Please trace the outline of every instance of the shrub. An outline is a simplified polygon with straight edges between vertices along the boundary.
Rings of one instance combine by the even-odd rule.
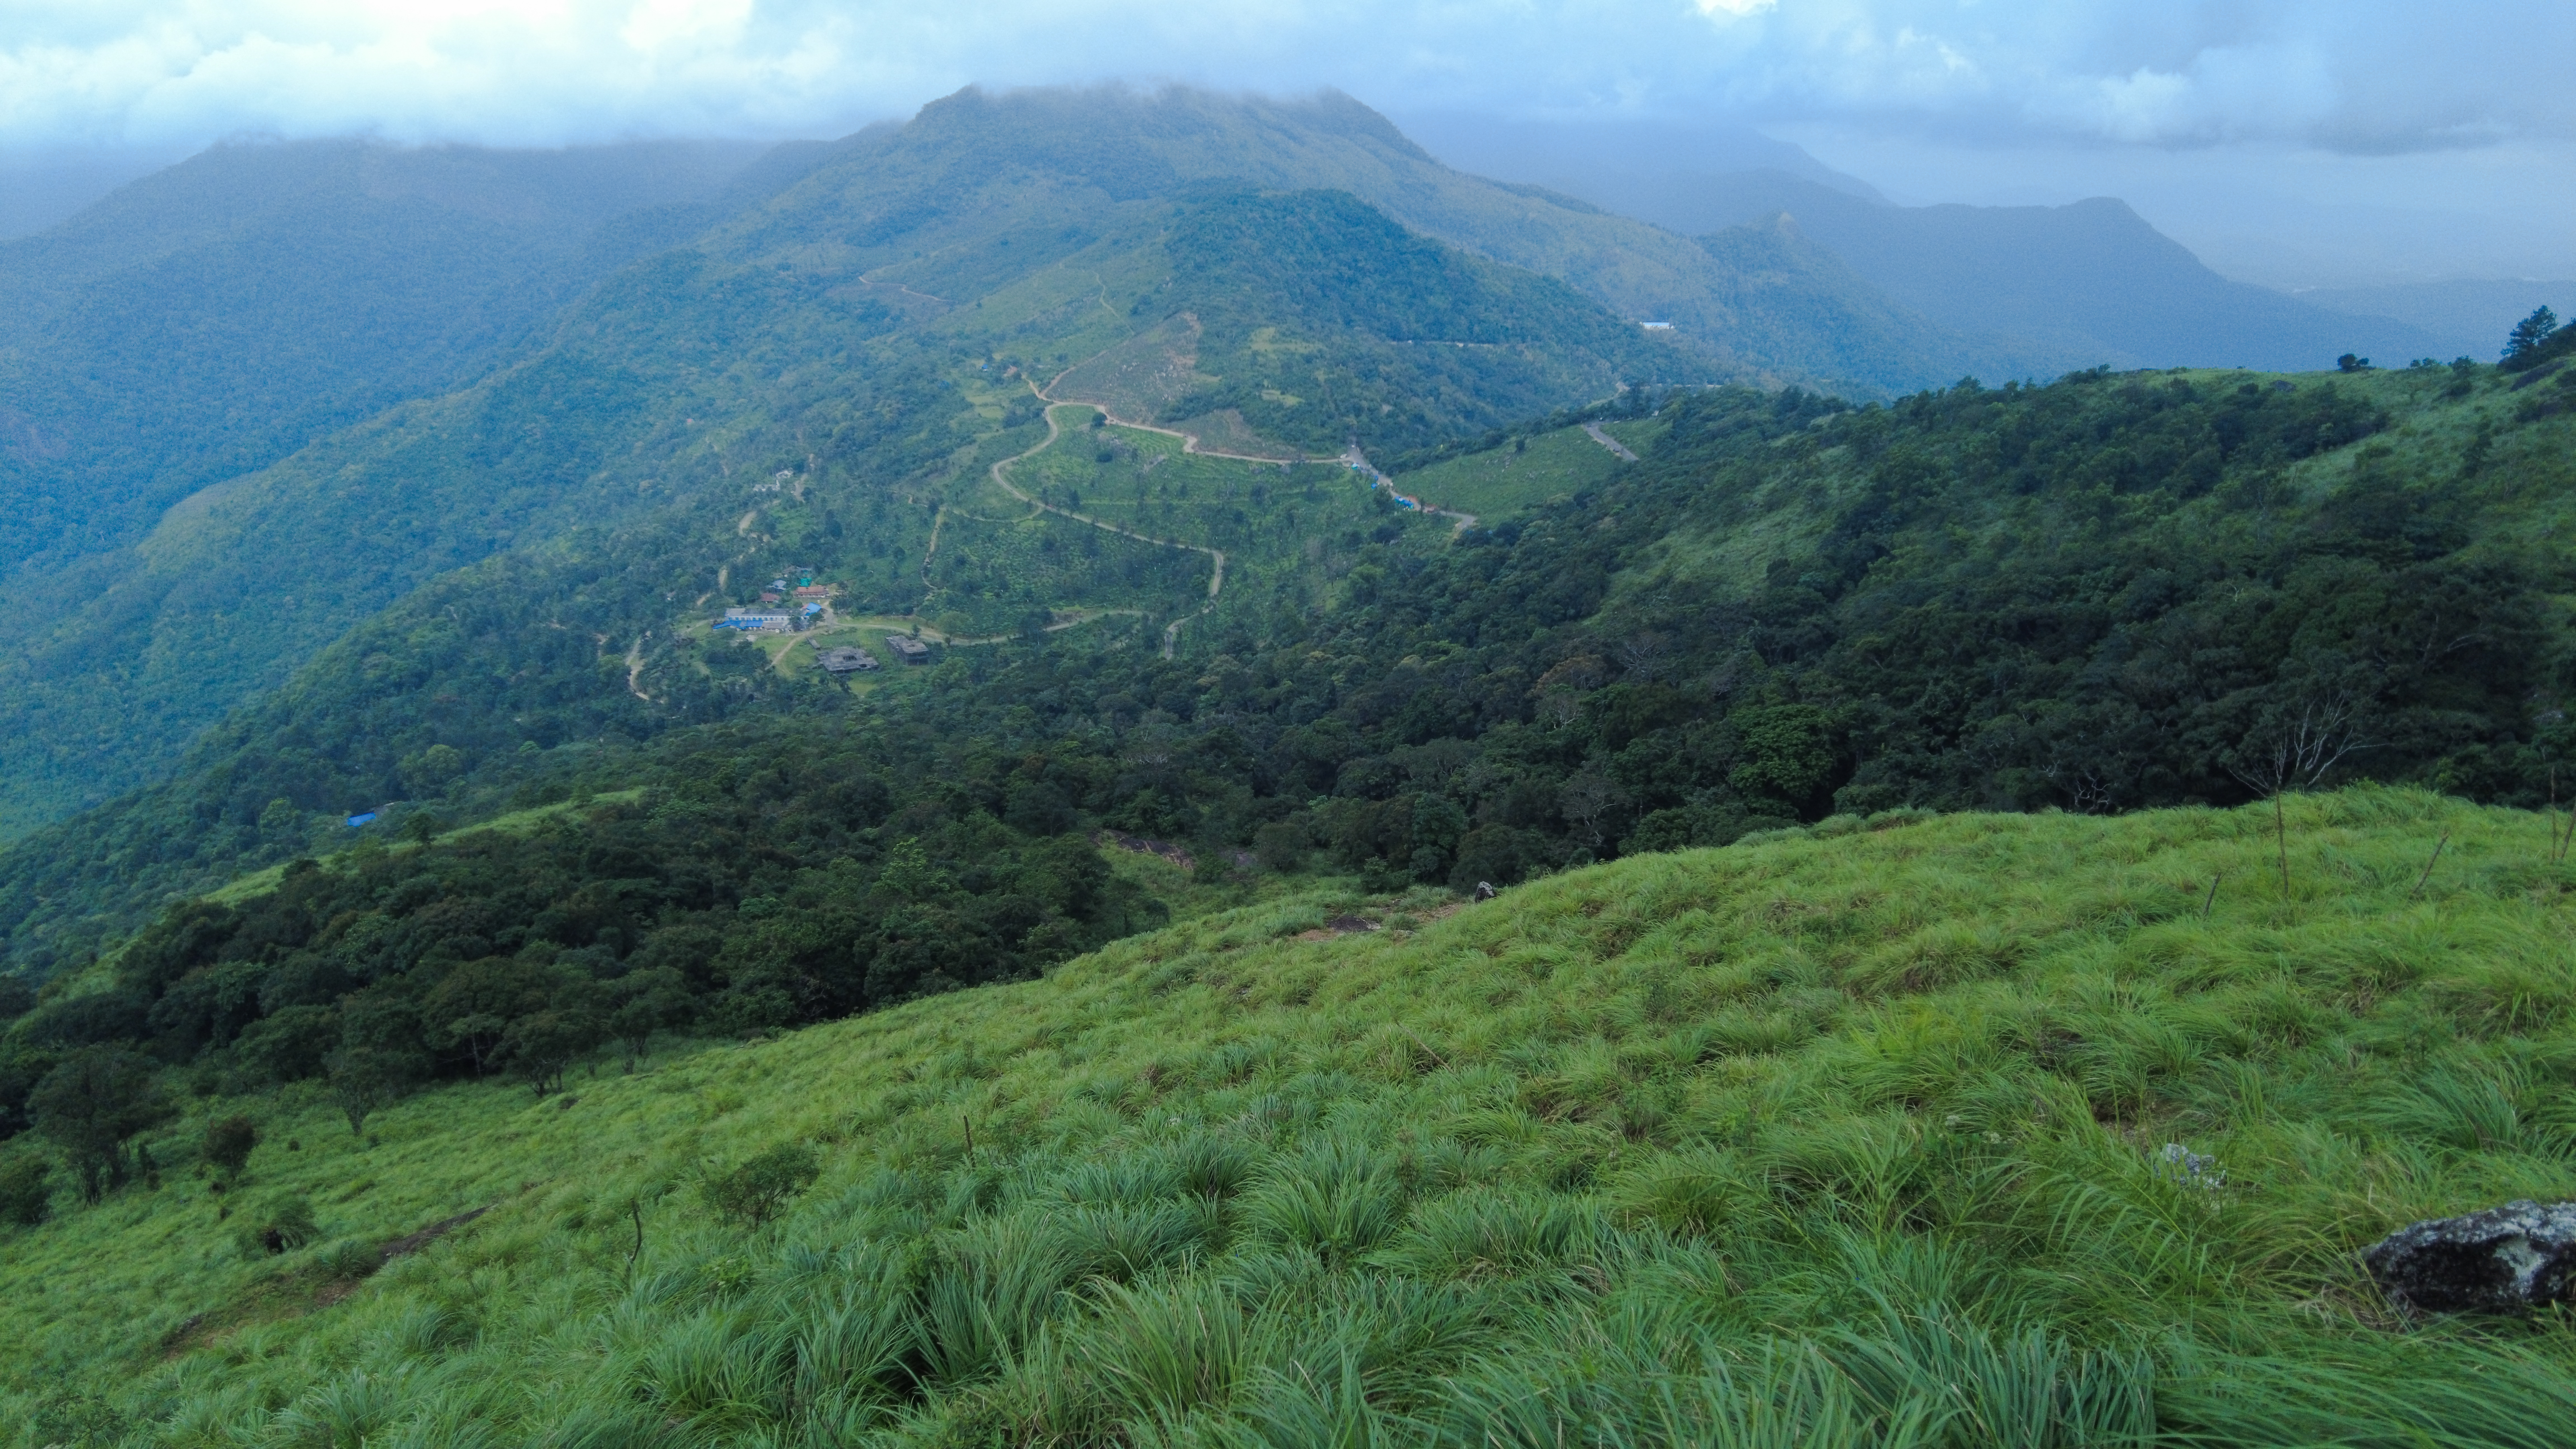
[[[386,1260],[382,1249],[365,1239],[351,1238],[335,1242],[317,1254],[316,1261],[323,1271],[333,1278],[353,1280],[368,1277],[381,1268]]]
[[[236,1228],[236,1240],[245,1257],[273,1256],[307,1246],[319,1235],[310,1204],[304,1197],[280,1195],[259,1203],[243,1213]]]
[[[766,1223],[820,1174],[820,1164],[811,1147],[790,1143],[773,1147],[722,1173],[709,1175],[701,1182],[701,1193],[707,1204],[722,1216],[756,1229]]]
[[[1299,1157],[1276,1171],[1254,1196],[1249,1209],[1252,1224],[1272,1240],[1314,1252],[1329,1262],[1344,1261],[1377,1245],[1394,1231],[1402,1216],[1402,1191],[1386,1163],[1358,1141],[1328,1138],[1308,1147]]]
[[[227,1178],[237,1177],[243,1170],[258,1140],[255,1125],[248,1116],[238,1114],[208,1123],[200,1153],[203,1160],[216,1168]]]
[[[0,1162],[0,1221],[30,1226],[40,1223],[48,1211],[51,1195],[51,1163],[39,1156],[23,1153]]]

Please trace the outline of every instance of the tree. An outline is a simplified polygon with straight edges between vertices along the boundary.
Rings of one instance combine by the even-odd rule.
[[[398,1098],[429,1073],[432,1064],[422,1044],[423,1026],[410,1004],[392,997],[364,994],[349,998],[343,1008],[341,1042],[324,1062],[333,1098],[351,1124],[353,1134],[361,1133],[367,1115]]]
[[[353,1134],[362,1134],[364,1121],[376,1110],[399,1098],[417,1078],[415,1061],[407,1055],[371,1047],[345,1045],[328,1058],[327,1072],[333,1099],[350,1124]]]
[[[2346,353],[2337,358],[2337,366],[2339,371],[2347,374],[2367,371],[2371,369],[2370,359],[2351,353]]]
[[[607,1035],[607,1021],[586,1003],[577,1001],[539,1011],[512,1021],[501,1041],[501,1055],[528,1080],[539,1096],[560,1088],[564,1069],[583,1053],[598,1045]]]
[[[1574,776],[1559,791],[1559,807],[1565,819],[1574,828],[1577,838],[1588,848],[1597,849],[1603,844],[1618,806],[1624,802],[1616,785],[1598,774],[1587,772]]]
[[[2552,309],[2544,305],[2539,307],[2511,330],[2502,355],[2509,360],[2521,358],[2535,351],[2558,330],[2558,320]]]
[[[756,1229],[767,1222],[820,1174],[820,1163],[811,1148],[790,1142],[767,1149],[726,1172],[705,1177],[700,1184],[701,1197],[719,1214]]]
[[[1729,773],[1728,784],[1747,799],[1778,801],[1796,813],[1812,803],[1829,780],[1834,763],[1829,719],[1821,710],[1806,704],[1784,704],[1749,708],[1732,715],[1742,742],[1742,759]]]
[[[443,1045],[464,1049],[477,1077],[496,1063],[497,1050],[513,1019],[545,1008],[552,993],[551,973],[545,968],[515,958],[489,957],[455,966],[423,999],[421,1016]]]
[[[610,1015],[607,1028],[626,1046],[630,1067],[633,1059],[646,1055],[653,1033],[685,1020],[691,1004],[685,981],[678,971],[666,966],[632,972],[614,984],[620,998]]]
[[[152,1078],[153,1062],[137,1053],[117,1047],[97,1046],[77,1051],[46,1075],[30,1096],[30,1114],[37,1132],[63,1147],[85,1203],[97,1203],[108,1188],[122,1184],[127,1173],[126,1141],[161,1120],[166,1110]]]
[[[34,1153],[21,1152],[0,1163],[0,1221],[31,1227],[43,1220],[50,1205],[51,1191],[51,1164]]]
[[[0,1022],[14,1020],[32,1010],[37,1003],[36,990],[24,975],[12,972],[0,973]]]
[[[255,1125],[248,1116],[237,1114],[208,1123],[201,1149],[202,1159],[217,1168],[227,1179],[238,1177],[259,1140]]]
[[[306,1079],[324,1072],[328,1055],[341,1032],[336,1012],[332,1007],[313,1005],[286,1006],[244,1028],[235,1044],[235,1054],[245,1067],[272,1081],[282,1083]]]

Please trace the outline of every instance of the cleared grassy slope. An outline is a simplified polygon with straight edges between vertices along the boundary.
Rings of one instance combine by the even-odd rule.
[[[2565,1087],[2576,1067],[2565,867],[2549,865],[2542,820],[2406,792],[2353,791],[2290,805],[2291,896],[2280,898],[2267,811],[1852,820],[1721,850],[1636,858],[1543,881],[1440,919],[1386,917],[1384,932],[1303,940],[1343,899],[1257,907],[1123,943],[1031,983],[957,994],[747,1047],[713,1047],[574,1082],[571,1102],[488,1086],[425,1095],[383,1114],[366,1149],[315,1103],[276,1101],[244,1189],[309,1196],[323,1245],[277,1260],[240,1258],[201,1183],[181,1178],[8,1240],[7,1416],[33,1444],[80,1429],[170,1443],[1322,1443],[2562,1443],[2576,1418],[2576,1342],[2562,1324],[2404,1324],[2372,1294],[2354,1252],[2406,1219],[2576,1191]],[[756,1233],[715,1221],[689,1186],[697,1172],[791,1140],[819,1148],[825,1175],[784,1220]],[[358,1283],[362,1246],[486,1205],[491,1213]],[[2167,1142],[2217,1159],[2197,1175],[2163,1163]]]
[[[1475,514],[1481,519],[1497,519],[1522,507],[1578,491],[1607,477],[1620,461],[1576,426],[1515,440],[1512,445],[1451,459],[1401,476],[1398,487],[1438,508]]]

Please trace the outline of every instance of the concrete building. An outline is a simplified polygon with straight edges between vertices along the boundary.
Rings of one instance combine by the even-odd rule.
[[[714,623],[716,629],[735,629],[747,631],[787,631],[793,627],[793,616],[781,610],[734,606],[727,608],[723,618]]]
[[[929,646],[916,637],[890,633],[886,637],[888,645],[895,657],[907,664],[922,664],[928,662],[930,655]]]
[[[818,652],[818,662],[827,672],[836,676],[859,672],[874,672],[880,668],[879,661],[864,649],[844,646]]]

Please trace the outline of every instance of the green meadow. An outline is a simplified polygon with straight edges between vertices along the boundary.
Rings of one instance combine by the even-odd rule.
[[[749,1042],[662,1042],[632,1068],[613,1054],[575,1067],[558,1096],[495,1083],[439,1088],[380,1111],[362,1138],[313,1094],[202,1102],[150,1143],[159,1178],[0,1239],[0,1351],[15,1442],[207,1445],[753,1444],[1496,1445],[2564,1445],[2576,1423],[2576,1333],[2564,1320],[2410,1321],[2377,1296],[2355,1255],[2395,1225],[2516,1199],[2576,1196],[2570,883],[2542,816],[2365,787],[2267,809],[1838,818],[1717,849],[1633,856],[1466,903],[1427,887],[1391,897],[1326,886],[1206,915],[1005,984]],[[206,1119],[247,1109],[262,1141],[226,1192],[190,1156]],[[310,1222],[281,1254],[239,1241],[244,1225]],[[775,1203],[742,1196],[745,1162],[772,1168]],[[482,1212],[386,1261],[385,1244]]]
[[[1519,438],[1500,448],[1451,459],[1398,477],[1397,487],[1433,507],[1476,515],[1481,520],[1494,520],[1523,507],[1575,493],[1608,477],[1620,461],[1577,426]]]

